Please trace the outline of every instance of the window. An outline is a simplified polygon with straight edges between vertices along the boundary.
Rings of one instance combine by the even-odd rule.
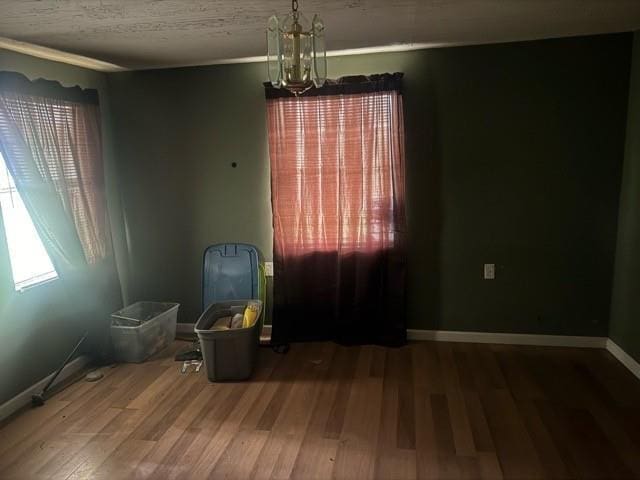
[[[16,188],[12,178],[5,164],[4,159],[0,153],[0,204],[9,253],[15,288],[18,291],[37,284],[57,278],[57,274],[38,234],[31,218]]]
[[[393,90],[359,94],[276,99],[268,103],[270,150],[276,244],[291,254],[300,255],[313,252],[371,252],[394,248],[399,227],[404,221],[403,193],[398,184],[403,183],[401,110],[398,93]]]
[[[378,344],[401,345],[406,341],[405,308],[406,244],[406,226],[404,208],[404,142],[401,85],[402,73],[348,77],[332,81],[304,96],[292,97],[282,90],[266,86],[268,134],[271,175],[274,240],[274,343],[333,339],[346,344]]]

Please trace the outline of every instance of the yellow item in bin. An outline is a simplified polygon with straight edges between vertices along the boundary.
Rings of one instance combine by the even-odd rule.
[[[246,328],[250,327],[256,322],[259,310],[258,304],[254,302],[249,302],[246,307],[244,313],[242,328]]]

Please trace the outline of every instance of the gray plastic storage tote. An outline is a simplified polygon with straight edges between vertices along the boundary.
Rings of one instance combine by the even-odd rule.
[[[137,363],[142,362],[154,354],[170,345],[175,339],[177,315],[179,304],[162,302],[143,302],[135,303],[112,314],[111,335],[115,360],[119,362],[130,362]]]
[[[263,305],[260,300],[231,300],[211,304],[201,316],[196,324],[194,329],[200,341],[204,364],[205,364],[208,378],[211,382],[229,380],[243,380],[250,377],[256,360],[262,326],[262,317]],[[259,306],[256,319],[252,326],[245,328],[234,328],[223,330],[211,330],[216,322],[224,317],[232,317],[237,314],[242,314],[249,302],[254,302]]]

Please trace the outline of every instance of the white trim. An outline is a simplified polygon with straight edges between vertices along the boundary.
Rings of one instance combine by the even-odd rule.
[[[163,69],[217,65],[255,63],[260,63],[268,61],[266,55],[206,60],[198,62],[146,66],[137,68],[129,68],[92,58],[30,43],[19,41],[4,37],[0,37],[0,48],[36,57],[68,64],[103,72],[112,72]],[[336,50],[331,50],[326,52],[327,57],[360,55],[367,54],[398,52],[456,46],[469,45],[470,43],[443,42],[433,43],[401,43],[389,45],[367,47]]]
[[[604,337],[570,336],[556,335],[520,334],[510,333],[497,333],[453,331],[408,329],[407,336],[409,340],[424,340],[448,342],[483,343],[526,345],[569,347],[592,348],[606,348],[608,338]]]
[[[425,340],[447,342],[483,343],[568,347],[591,348],[602,348],[608,351],[640,380],[640,364],[609,338],[600,337],[546,335],[477,332],[447,331],[408,329],[407,334],[409,340]],[[4,419],[30,403],[32,395],[40,392],[54,373],[52,373],[9,400],[0,406],[0,421]],[[89,363],[89,357],[83,355],[75,359],[66,365],[52,386],[53,387],[76,373]],[[178,331],[193,332],[193,324],[178,323]],[[271,325],[264,325],[261,340],[270,339]]]
[[[505,40],[496,40],[477,42],[478,41],[462,42],[440,42],[418,43],[400,43],[385,45],[366,47],[345,49],[327,50],[326,57],[348,56],[372,54],[404,52],[418,50],[432,49],[452,47],[473,46],[532,41],[545,39],[546,37],[540,38],[528,38]],[[267,59],[266,55],[215,59],[194,62],[171,64],[166,64],[146,66],[131,68],[130,70],[138,71],[143,70],[151,70],[220,65],[256,63],[266,63]],[[548,37],[551,38],[563,38],[561,37]]]
[[[385,53],[400,52],[418,50],[433,48],[439,48],[457,45],[452,42],[448,43],[444,42],[432,42],[430,43],[400,43],[388,45],[356,48],[327,51],[326,55],[329,57],[340,56],[347,56],[380,53]]]
[[[169,67],[159,66],[142,67],[141,70],[152,69],[177,68],[188,67],[202,66],[221,65],[234,64],[257,63],[267,62],[267,57],[263,55],[264,56],[255,56],[220,59],[206,60],[203,62],[198,62],[183,64],[173,65]]]
[[[611,339],[609,338],[606,343],[606,350],[610,353],[638,378],[640,379],[640,363],[628,354],[619,346]]]
[[[348,56],[383,53],[401,52],[434,48],[461,46],[466,44],[453,43],[403,43],[388,45],[347,49],[333,50],[326,51],[326,57]],[[262,55],[258,56],[254,56],[207,60],[199,62],[179,64],[139,67],[139,70],[147,70],[173,68],[235,64],[258,63],[263,63],[267,61],[267,55]]]
[[[571,38],[577,35],[570,35],[568,36],[532,37],[479,41],[424,42],[408,43],[399,43],[366,47],[343,49],[327,50],[326,57],[348,56],[372,54],[404,52],[418,50],[471,46],[501,44],[532,41],[561,38]],[[254,56],[214,59],[183,63],[154,65],[126,68],[123,69],[135,71],[168,69],[190,67],[254,63],[266,63],[267,59],[266,55]]]
[[[0,37],[0,48],[44,59],[72,65],[97,71],[106,72],[113,72],[124,71],[128,69],[121,66],[89,57],[66,52],[30,43],[19,41],[4,37]]]
[[[106,72],[134,71],[178,68],[204,66],[255,63],[262,63],[267,61],[266,55],[216,59],[184,63],[155,65],[130,68],[103,61],[97,59],[25,42],[15,40],[0,36],[0,48],[36,57],[72,65],[97,71]],[[369,54],[402,52],[427,49],[473,45],[477,45],[485,43],[504,43],[499,41],[491,42],[442,42],[420,43],[401,43],[386,45],[346,49],[330,50],[326,52],[327,57],[362,55]]]
[[[51,277],[39,280],[32,283],[28,283],[24,286],[20,286],[19,287],[20,283],[26,283],[24,282],[20,282],[15,285],[15,291],[20,294],[24,293],[29,290],[39,286],[51,283],[56,281],[60,278],[55,270]]]
[[[36,57],[77,66],[97,71],[106,72],[157,70],[190,67],[236,64],[257,63],[267,62],[267,55],[215,59],[193,62],[132,67],[126,67],[89,57],[12,39],[0,36],[0,48]],[[425,43],[402,43],[356,48],[330,50],[326,52],[327,57],[347,56],[386,53],[403,52],[428,49],[454,47],[499,44],[533,41],[560,38],[571,38],[577,35],[542,37],[533,37],[478,41],[429,42]]]
[[[263,325],[262,331],[260,337],[260,342],[263,344],[269,344],[271,341],[272,329],[272,325]]]
[[[195,323],[182,323],[178,322],[176,325],[176,333],[179,334],[194,334]]]
[[[6,418],[30,403],[32,395],[40,393],[46,384],[55,373],[55,371],[29,387],[0,406],[0,421]],[[63,369],[58,377],[50,388],[53,388],[66,379],[83,369],[89,362],[89,357],[85,355],[81,355],[67,364]]]

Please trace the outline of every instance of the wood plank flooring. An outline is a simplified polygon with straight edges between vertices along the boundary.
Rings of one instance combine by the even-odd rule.
[[[640,382],[604,350],[418,342],[396,350],[376,346],[344,347],[329,343],[295,344],[286,356],[261,348],[259,365],[251,382],[209,384],[204,373],[182,375],[172,357],[175,350],[187,344],[178,342],[170,350],[145,364],[120,365],[107,369],[105,378],[97,383],[77,382],[50,399],[44,407],[24,411],[0,428],[0,479],[225,479],[368,479],[640,479]]]

